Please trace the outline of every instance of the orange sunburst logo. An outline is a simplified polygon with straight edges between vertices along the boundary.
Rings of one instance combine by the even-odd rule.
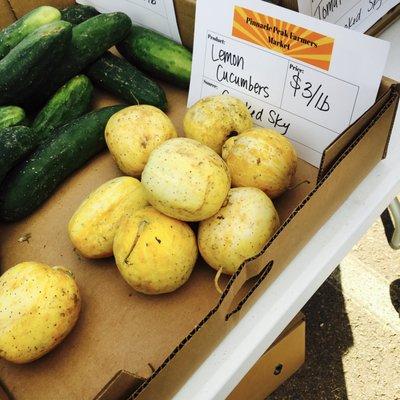
[[[255,12],[239,6],[235,6],[234,13],[234,18],[232,30],[232,35],[245,40],[291,57],[325,70],[329,70],[330,63],[334,44],[334,39],[312,31],[272,17]]]

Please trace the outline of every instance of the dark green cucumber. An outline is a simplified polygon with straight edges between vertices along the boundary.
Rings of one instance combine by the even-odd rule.
[[[71,41],[72,25],[64,21],[57,21],[39,28],[25,38],[4,57],[0,62],[0,105],[7,104],[19,104],[30,97],[32,94],[37,92],[52,75],[54,70],[62,60]]]
[[[60,11],[53,7],[47,6],[42,6],[33,10],[16,21],[4,29],[0,33],[0,59],[6,56],[12,48],[13,48],[27,36],[38,28],[42,26],[61,19]]]
[[[0,129],[0,183],[11,169],[17,163],[32,150],[32,145],[36,145],[35,141],[36,139],[34,134],[30,128],[23,126],[14,126]]]
[[[111,47],[126,37],[129,33],[132,24],[130,19],[125,13],[115,12],[116,13],[101,14],[90,19],[74,27],[72,33],[72,40],[62,64],[56,70],[53,75],[49,77],[47,84],[43,86],[41,91],[38,91],[38,96],[33,98],[35,102],[42,102],[50,97],[57,89],[74,76],[80,73],[103,54]]]
[[[77,25],[99,14],[99,12],[93,7],[85,5],[76,4],[61,10],[61,19],[70,23],[73,25]]]
[[[87,73],[92,82],[115,95],[118,96],[129,104],[149,104],[164,110],[167,108],[167,100],[164,90],[155,82],[149,78],[123,58],[118,57],[109,52],[107,52],[88,68]]]
[[[26,117],[25,112],[23,109],[17,106],[2,106],[4,107],[0,107],[0,129],[18,125],[22,125],[24,122]]]
[[[189,86],[192,60],[192,53],[182,46],[176,43],[170,39],[154,31],[138,26],[133,26],[130,34],[127,38],[117,45],[117,49],[126,59],[151,76],[162,79],[178,86],[187,88]]]
[[[93,86],[88,77],[84,75],[79,75],[73,78],[60,88],[45,106],[38,114],[33,122],[32,126],[41,142],[51,137],[54,129],[71,121],[79,117],[88,111],[90,104],[93,90]]]
[[[92,81],[99,86],[124,100],[129,104],[149,104],[157,107],[163,110],[167,109],[167,101],[164,90],[155,82],[146,76],[139,70],[123,59],[114,55],[109,52],[107,52],[91,65],[86,72]],[[61,11],[62,19],[67,21],[75,25],[81,23],[99,13],[95,8],[78,4]]]
[[[16,167],[6,178],[0,190],[0,219],[7,221],[12,221],[20,219],[30,214],[46,200],[55,190],[59,184],[96,154],[106,147],[104,135],[105,126],[112,115],[125,107],[119,105],[100,109],[87,114],[59,128],[56,135],[51,139],[39,146],[31,156]]]

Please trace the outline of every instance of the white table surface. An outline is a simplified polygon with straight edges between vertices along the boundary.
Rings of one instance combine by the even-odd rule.
[[[398,193],[400,193],[400,119],[398,113],[387,158],[379,163],[338,210],[318,232],[256,303],[185,384],[175,396],[173,400],[223,400],[233,389],[263,353],[274,341],[341,261]],[[400,81],[400,20],[383,32],[380,37],[391,42],[392,46],[385,74]]]

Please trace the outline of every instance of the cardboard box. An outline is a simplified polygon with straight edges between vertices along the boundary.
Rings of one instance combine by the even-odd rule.
[[[174,0],[175,11],[182,42],[185,46],[191,49],[193,48],[195,16],[196,0]]]
[[[18,223],[0,225],[0,251],[3,270],[25,260],[35,260],[54,265],[65,265],[74,272],[82,292],[83,308],[78,324],[62,344],[40,360],[27,365],[12,365],[4,360],[0,361],[0,376],[3,383],[17,400],[37,398],[43,400],[63,399],[76,400],[95,399],[108,400],[124,399],[133,393],[132,398],[143,400],[164,400],[172,398],[174,394],[281,272],[297,253],[347,197],[356,186],[385,155],[399,99],[400,86],[389,80],[383,79],[378,102],[325,150],[320,170],[300,160],[295,183],[307,181],[275,202],[283,224],[265,248],[263,253],[241,266],[231,280],[225,279],[226,289],[221,297],[215,290],[213,280],[215,272],[200,260],[187,284],[172,294],[154,297],[142,295],[133,291],[120,277],[112,260],[88,261],[76,254],[67,237],[66,226],[71,215],[88,193],[105,181],[120,174],[108,153],[101,154],[65,182],[51,198],[32,216]],[[170,106],[169,115],[180,132],[186,107],[187,92],[164,84]],[[118,101],[104,93],[97,92],[94,106],[103,106]],[[65,6],[65,1],[47,0],[47,4]],[[28,233],[32,234],[29,242],[22,242],[17,239]],[[13,7],[23,2],[10,0]]]
[[[263,400],[274,391],[299,369],[305,360],[305,335],[306,323],[302,314],[298,314],[285,330],[268,350],[264,353],[253,367],[245,376],[233,391],[227,398],[227,400]]]

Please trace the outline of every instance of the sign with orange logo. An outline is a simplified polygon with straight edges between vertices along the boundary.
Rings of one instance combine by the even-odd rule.
[[[246,105],[256,125],[274,129],[291,140],[300,158],[315,166],[319,166],[324,149],[368,108],[374,103],[389,49],[389,44],[381,40],[280,7],[265,1],[255,0],[196,0],[195,35],[188,106],[207,96],[226,94],[241,99]]]
[[[232,35],[236,37],[258,45],[320,68],[325,70],[329,70],[334,44],[334,39],[330,37],[296,25],[241,7],[235,5],[234,12],[234,17],[232,31]]]

